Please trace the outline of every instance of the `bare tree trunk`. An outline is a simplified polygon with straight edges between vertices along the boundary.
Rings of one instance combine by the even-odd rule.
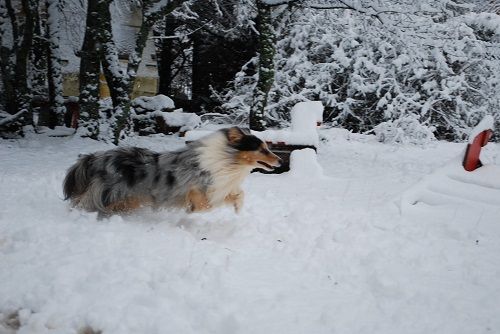
[[[59,47],[60,37],[60,28],[58,19],[59,5],[61,5],[61,0],[46,0],[47,16],[48,14],[46,37],[48,42],[47,45],[47,59],[48,93],[51,112],[50,113],[49,127],[53,128],[57,125],[62,125],[64,121],[64,117],[65,109],[62,89],[63,85],[63,80],[60,59],[60,51]]]
[[[152,27],[152,23],[144,20],[144,17],[138,33],[136,39],[135,49],[129,57],[127,69],[127,73],[129,77],[129,83],[128,92],[130,96],[135,84],[135,80],[137,76],[137,72],[139,68],[140,63],[142,60],[142,56],[147,40],[148,35]]]
[[[31,109],[31,95],[28,89],[28,64],[33,43],[33,37],[35,26],[35,15],[37,8],[37,2],[34,0],[21,0],[21,7],[24,13],[24,22],[21,26],[17,19],[11,0],[6,0],[0,7],[2,11],[0,26],[0,37],[3,39],[7,32],[6,21],[8,16],[11,25],[12,41],[12,49],[1,45],[0,50],[2,78],[5,90],[4,97],[4,102],[8,117],[3,116],[0,120],[0,126],[6,131],[22,135],[22,129],[23,125],[29,124],[32,118]]]
[[[210,74],[211,76],[209,65],[210,59],[208,59],[208,54],[205,49],[205,46],[203,42],[203,35],[194,34],[192,38],[193,42],[192,61],[192,92],[193,110],[200,110],[209,101],[210,93],[210,85],[211,81]]]
[[[47,67],[47,57],[46,49],[48,43],[45,34],[43,30],[46,22],[43,13],[39,12],[45,8],[41,8],[37,5],[36,9],[33,11],[34,21],[34,26],[32,48],[30,58],[32,66],[30,66],[28,75],[31,85],[32,103],[32,107],[38,106],[42,105],[45,99],[46,91],[46,81],[47,75],[46,71]]]
[[[30,53],[33,42],[33,36],[35,25],[35,14],[37,2],[34,0],[22,0],[21,5],[25,15],[25,20],[22,29],[16,28],[22,32],[22,40],[13,46],[13,51],[15,55],[14,76],[12,79],[14,97],[12,114],[14,114],[10,121],[10,131],[16,132],[22,135],[22,126],[30,123],[32,118],[30,102],[31,100],[31,95],[28,89],[28,65]],[[10,0],[7,6],[11,7]],[[12,21],[13,27],[16,21]]]
[[[9,32],[12,32],[13,44],[18,41],[18,34],[16,17],[11,4],[11,0],[7,0],[4,2],[0,0],[0,68],[4,92],[0,99],[3,105],[3,110],[10,114],[16,114],[14,80],[14,64],[12,61],[12,57],[14,53],[13,49],[6,47],[3,42],[4,39],[8,39]],[[9,21],[12,28],[9,31]]]
[[[168,38],[161,41],[161,48],[158,67],[159,77],[159,93],[163,94],[167,96],[173,97],[172,87],[172,83],[174,78],[172,69],[175,58],[174,45],[174,38]],[[162,33],[166,36],[172,36],[175,32],[176,24],[176,20],[170,15],[165,18],[165,28]]]
[[[102,47],[102,51],[101,58],[103,71],[109,88],[114,110],[113,111],[114,124],[111,124],[113,131],[113,141],[116,145],[121,138],[130,128],[130,100],[128,88],[128,79],[119,62],[118,53],[114,43],[112,34],[111,15],[109,7],[109,2],[103,1],[100,4],[100,12],[102,16],[102,31],[99,37]]]
[[[267,123],[265,119],[265,109],[267,105],[269,92],[274,82],[274,59],[275,51],[274,40],[275,38],[272,23],[272,11],[270,6],[263,3],[262,0],[257,0],[258,17],[257,18],[257,29],[259,33],[258,39],[259,49],[259,56],[258,71],[259,75],[255,93],[254,94],[254,101],[250,111],[250,127],[252,130],[261,131],[265,130]]]
[[[99,131],[99,84],[100,62],[99,56],[100,50],[100,46],[97,39],[97,35],[99,31],[99,0],[88,0],[87,16],[86,25],[86,30],[82,50],[80,53],[81,60],[80,65],[80,94],[79,98],[80,108],[79,133],[83,136],[98,139]]]

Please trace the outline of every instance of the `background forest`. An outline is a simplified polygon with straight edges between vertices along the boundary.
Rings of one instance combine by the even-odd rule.
[[[0,0],[0,334],[268,334],[423,334],[500,334],[500,0]],[[258,164],[268,169],[269,156],[259,140],[284,161],[271,173],[249,170]],[[251,128],[257,140],[225,129],[231,124]]]
[[[375,132],[382,141],[424,142],[432,139],[463,140],[470,129],[487,113],[499,121],[500,77],[500,3],[486,0],[213,0],[1,0],[0,5],[0,61],[1,65],[0,102],[0,134],[4,137],[21,136],[27,131],[64,126],[77,128],[78,135],[115,142],[139,129],[132,122],[138,116],[138,96],[162,94],[172,99],[176,107],[214,121],[246,125],[255,130],[286,126],[289,121],[289,110],[296,102],[320,100],[325,107],[324,119],[327,125],[344,127],[355,132]]]

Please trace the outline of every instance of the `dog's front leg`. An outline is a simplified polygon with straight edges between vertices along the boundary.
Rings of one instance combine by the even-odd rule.
[[[195,212],[204,211],[208,210],[212,208],[206,195],[207,194],[203,192],[198,189],[192,189],[188,192],[187,197],[187,211],[190,212]]]
[[[233,205],[236,213],[240,213],[241,209],[243,206],[244,194],[243,190],[239,189],[235,192],[233,192],[227,195],[225,199],[225,202]]]

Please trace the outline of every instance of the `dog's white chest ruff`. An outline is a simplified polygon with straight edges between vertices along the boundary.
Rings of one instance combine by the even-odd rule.
[[[237,194],[241,192],[241,185],[246,176],[248,176],[253,167],[243,168],[240,166],[235,166],[233,160],[233,156],[226,151],[227,144],[224,137],[222,135],[218,136],[214,136],[208,139],[205,147],[199,149],[200,165],[201,168],[210,172],[213,182],[208,188],[207,195],[211,205],[216,206],[224,202],[227,196],[233,194]]]

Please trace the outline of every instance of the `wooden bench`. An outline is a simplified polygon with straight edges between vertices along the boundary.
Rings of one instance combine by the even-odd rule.
[[[292,145],[281,142],[274,143],[270,142],[266,142],[269,148],[273,153],[277,155],[283,160],[282,165],[278,168],[276,168],[272,171],[268,171],[261,169],[257,169],[253,170],[266,174],[279,174],[290,171],[290,158],[291,152],[295,150],[299,150],[309,148],[313,149],[317,151],[316,147],[312,145]]]

